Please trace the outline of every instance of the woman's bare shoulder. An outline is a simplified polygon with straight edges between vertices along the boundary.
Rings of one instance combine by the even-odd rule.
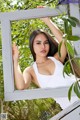
[[[27,67],[24,69],[24,72],[28,72],[29,73],[33,72],[33,67],[31,66]]]
[[[30,66],[26,68],[25,69],[23,73],[23,74],[28,75],[31,77],[31,80],[35,80],[35,75],[34,70],[32,66]]]

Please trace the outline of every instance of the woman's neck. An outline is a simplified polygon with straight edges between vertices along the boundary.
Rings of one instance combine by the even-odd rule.
[[[48,58],[47,57],[43,57],[41,58],[36,58],[36,63],[38,64],[42,64],[46,62],[47,62]]]

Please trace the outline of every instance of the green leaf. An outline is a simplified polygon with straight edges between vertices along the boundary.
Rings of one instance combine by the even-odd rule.
[[[77,17],[70,16],[69,18],[73,20],[77,23],[80,23],[79,19],[75,18]]]
[[[74,85],[74,91],[76,94],[79,99],[80,97],[80,89],[79,82],[77,80]]]
[[[73,57],[74,57],[74,50],[72,46],[69,42],[66,42],[66,46],[70,55]]]
[[[61,52],[60,52],[62,44],[63,41],[62,40],[58,46],[58,51],[60,58],[61,56]]]
[[[66,73],[69,77],[70,72],[69,67],[68,69],[70,62],[69,64],[69,60],[64,64],[63,73],[64,78],[65,77],[64,73]]]
[[[62,19],[64,22],[64,33],[68,33],[69,29],[68,31],[68,22],[66,18],[62,18]]]
[[[69,101],[71,100],[72,90],[74,84],[72,84],[69,89],[68,93],[68,97]]]
[[[76,27],[76,23],[73,19],[69,18],[67,18],[68,22],[74,27]]]
[[[80,37],[78,36],[68,36],[68,38],[67,36],[68,40],[72,41],[76,41],[80,40]]]

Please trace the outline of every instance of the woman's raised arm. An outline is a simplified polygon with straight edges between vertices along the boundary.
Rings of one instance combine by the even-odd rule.
[[[19,52],[17,47],[16,44],[13,44],[12,50],[13,56],[13,64],[14,74],[15,84],[17,89],[21,90],[26,88],[29,87],[30,80],[30,76],[28,72],[26,70],[26,76],[24,71],[24,74],[22,73],[20,67],[18,63],[19,56]]]
[[[46,17],[48,18],[41,18],[41,19],[49,28],[54,35],[58,42],[60,45],[60,43],[62,40],[63,34],[57,26],[57,25],[52,22],[50,18]],[[61,51],[61,58],[57,52],[57,55],[56,53],[54,57],[62,62],[64,62],[67,52],[64,42],[63,40],[62,44],[61,49],[60,53]]]

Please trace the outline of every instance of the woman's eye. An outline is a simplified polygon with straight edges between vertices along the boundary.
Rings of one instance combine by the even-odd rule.
[[[38,44],[42,44],[40,43],[35,43]]]
[[[48,40],[46,43],[45,41],[45,44],[49,44]]]

